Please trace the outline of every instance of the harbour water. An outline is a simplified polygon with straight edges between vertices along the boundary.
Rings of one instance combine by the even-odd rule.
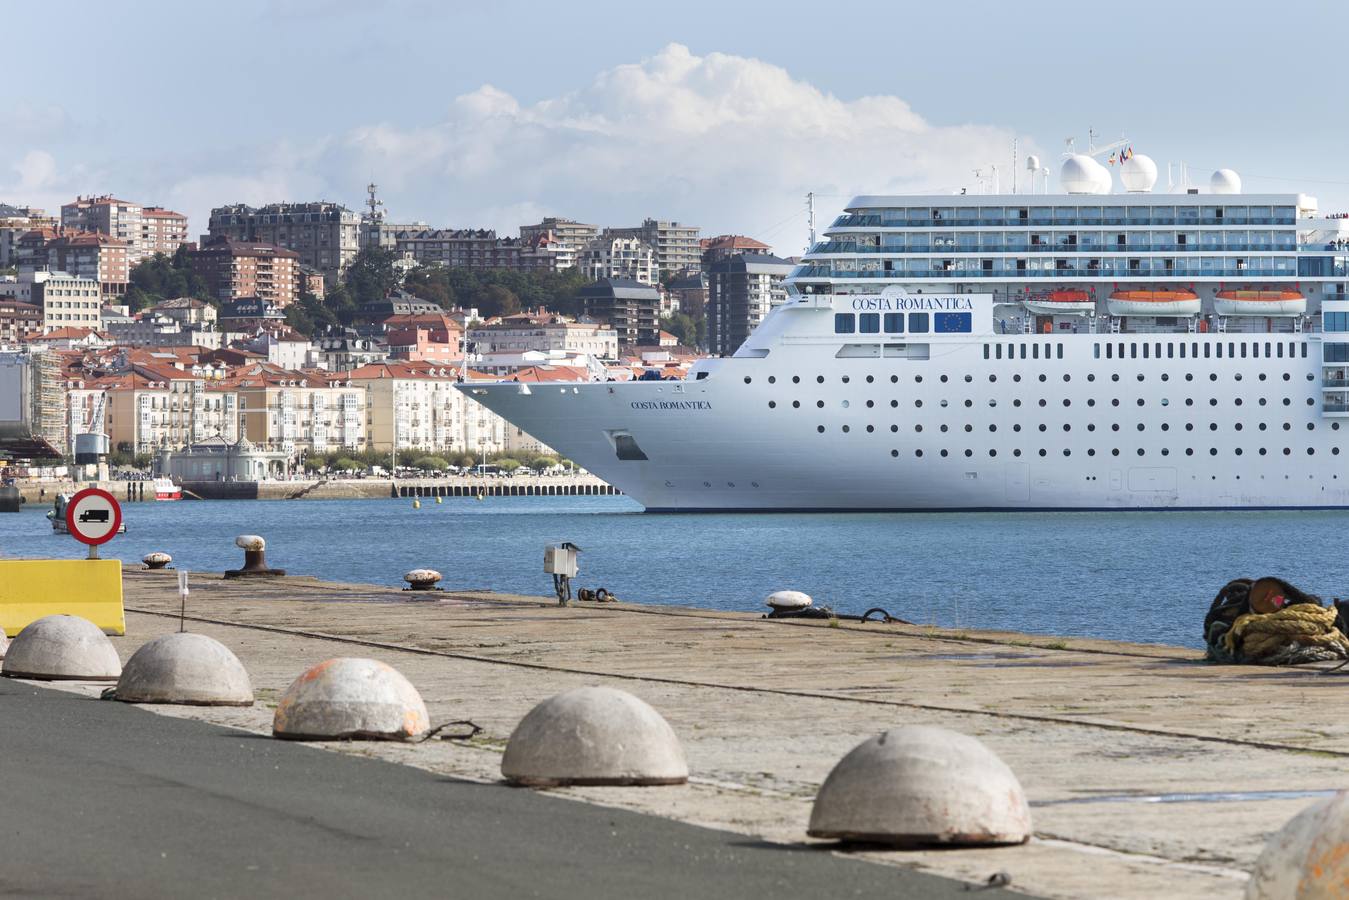
[[[123,505],[128,531],[101,550],[134,565],[149,550],[168,550],[177,566],[209,572],[237,567],[243,558],[232,539],[243,532],[266,536],[269,563],[293,573],[352,582],[397,584],[410,568],[429,566],[443,572],[445,587],[549,595],[552,582],[541,570],[544,543],[569,540],[583,548],[578,586],[605,587],[626,601],[759,611],[768,592],[796,588],[843,612],[858,613],[876,605],[915,623],[1200,646],[1201,620],[1216,590],[1231,577],[1276,574],[1324,597],[1349,596],[1349,555],[1340,550],[1349,515],[1341,511],[1282,512],[646,515],[627,497],[514,498],[424,500],[417,510],[410,500],[177,502]],[[86,548],[51,532],[43,508],[32,503],[23,513],[0,516],[0,556],[85,556]]]

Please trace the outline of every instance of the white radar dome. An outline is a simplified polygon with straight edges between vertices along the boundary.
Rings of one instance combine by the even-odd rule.
[[[1120,178],[1126,190],[1131,193],[1150,192],[1156,183],[1158,176],[1158,170],[1156,164],[1150,157],[1140,154],[1133,154],[1121,165]]]
[[[1098,192],[1099,177],[1096,171],[1097,163],[1089,157],[1080,154],[1069,156],[1064,162],[1060,171],[1060,184],[1065,193],[1076,194],[1085,194]]]
[[[1026,169],[1033,172],[1039,170],[1041,164],[1038,156],[1034,155],[1028,155],[1026,162]]]
[[[1102,194],[1108,194],[1112,192],[1113,188],[1113,179],[1109,169],[1098,161],[1094,159],[1090,160],[1094,166],[1095,174],[1096,188],[1095,193]]]
[[[1230,169],[1220,169],[1212,174],[1210,181],[1210,192],[1217,194],[1237,194],[1241,192],[1241,180],[1238,174]]]

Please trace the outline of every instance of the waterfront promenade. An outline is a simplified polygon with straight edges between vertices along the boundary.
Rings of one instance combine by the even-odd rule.
[[[185,499],[262,499],[275,500],[298,499],[382,499],[393,497],[585,496],[618,494],[615,489],[595,476],[588,473],[575,475],[451,476],[440,478],[313,478],[265,481],[182,481]],[[17,485],[26,504],[50,505],[58,493],[69,493],[91,486],[108,490],[122,502],[154,501],[154,488],[151,480],[127,481],[114,480],[97,482],[45,481],[20,481]]]
[[[542,599],[481,593],[442,593],[429,600],[387,587],[295,579],[228,583],[210,575],[194,575],[188,626],[219,639],[235,651],[250,671],[260,702],[252,709],[157,707],[160,712],[267,734],[276,697],[305,666],[338,655],[374,656],[395,665],[419,688],[435,721],[469,718],[487,729],[471,743],[327,745],[328,749],[388,760],[451,777],[494,783],[506,737],[530,706],[561,689],[605,683],[639,694],[664,714],[686,746],[693,778],[688,786],[668,788],[570,788],[551,791],[559,796],[734,832],[782,846],[783,853],[810,853],[804,829],[814,793],[835,761],[862,739],[899,724],[937,724],[977,736],[1016,771],[1032,804],[1037,838],[1024,847],[960,851],[859,851],[849,856],[974,882],[1007,871],[1016,890],[1053,897],[1236,897],[1264,839],[1322,792],[1344,786],[1349,729],[1332,700],[1349,675],[1314,669],[1264,669],[1205,665],[1191,649],[1007,634],[954,632],[914,626],[764,620],[748,614],[624,604],[562,608]],[[174,573],[130,572],[126,576],[128,637],[114,641],[125,659],[146,639],[178,628]]]

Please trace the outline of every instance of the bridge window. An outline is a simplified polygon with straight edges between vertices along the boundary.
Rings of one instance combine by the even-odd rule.
[[[880,332],[880,313],[863,313],[859,315],[859,329],[861,333],[868,334],[875,334]]]
[[[836,313],[834,327],[836,334],[850,334],[855,333],[856,327],[854,314],[849,313]]]
[[[914,312],[908,314],[908,330],[912,333],[929,333],[929,314],[924,312]]]
[[[895,334],[904,333],[904,313],[886,313],[884,316],[884,329],[886,333]]]

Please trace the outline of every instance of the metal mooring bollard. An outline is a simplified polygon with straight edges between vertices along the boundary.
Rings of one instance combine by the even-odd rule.
[[[236,545],[245,551],[245,560],[243,568],[235,570],[227,570],[224,574],[224,578],[251,577],[284,576],[285,570],[268,568],[265,558],[265,540],[259,535],[239,535],[235,541]]]
[[[404,590],[411,591],[437,591],[441,590],[436,584],[443,579],[441,573],[433,569],[425,568],[419,568],[407,572],[403,577],[409,586]]]
[[[172,561],[172,556],[166,552],[158,551],[147,553],[142,560],[147,570],[158,570],[165,569]]]

